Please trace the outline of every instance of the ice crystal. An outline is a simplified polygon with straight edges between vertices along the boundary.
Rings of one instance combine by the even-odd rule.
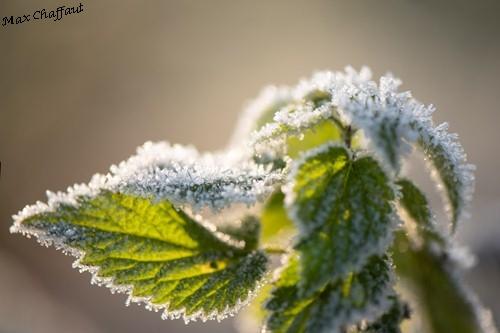
[[[166,199],[175,204],[182,206],[186,205],[196,211],[204,207],[208,207],[216,211],[236,203],[242,203],[250,206],[266,198],[282,180],[282,174],[252,162],[242,161],[237,152],[233,151],[211,154],[200,154],[192,148],[185,148],[176,146],[172,148],[165,144],[148,145],[139,150],[137,157],[133,158],[117,167],[113,167],[111,171],[119,180],[118,189],[125,192],[146,197],[153,197],[158,200]]]

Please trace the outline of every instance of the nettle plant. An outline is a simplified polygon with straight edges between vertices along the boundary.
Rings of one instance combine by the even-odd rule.
[[[234,315],[240,308],[252,301],[241,321],[241,329],[252,332],[260,330],[249,321],[261,324],[263,332],[399,332],[414,321],[418,332],[495,333],[490,314],[461,282],[460,271],[464,257],[450,239],[459,221],[463,219],[473,191],[474,167],[466,162],[466,156],[455,134],[448,133],[446,124],[435,126],[431,118],[434,108],[419,103],[407,92],[398,92],[400,81],[390,75],[382,77],[378,84],[371,80],[370,70],[364,68],[359,73],[348,67],[344,72],[321,72],[293,87],[267,87],[244,113],[230,146],[224,151],[200,154],[194,148],[164,143],[145,143],[132,158],[111,167],[108,174],[94,176],[88,185],[75,185],[63,193],[48,192],[48,202],[28,206],[15,216],[11,232],[35,237],[43,245],[51,245],[78,258],[73,266],[92,273],[92,282],[129,295],[127,302],[145,303],[147,309],[161,311],[163,318],[218,320]],[[415,147],[423,153],[443,193],[451,223],[449,227],[437,224],[424,193],[402,172],[402,164]]]

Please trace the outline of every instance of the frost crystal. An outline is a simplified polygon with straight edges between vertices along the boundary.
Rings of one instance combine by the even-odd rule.
[[[182,206],[186,205],[195,210],[208,207],[216,211],[236,203],[241,203],[250,206],[266,198],[282,180],[282,174],[251,162],[242,161],[240,153],[233,151],[211,154],[200,154],[193,148],[186,148],[179,146],[171,147],[165,143],[155,144],[147,144],[138,150],[138,155],[116,167],[112,167],[111,171],[118,179],[118,190],[145,197],[153,197],[157,199],[166,199],[175,204]]]

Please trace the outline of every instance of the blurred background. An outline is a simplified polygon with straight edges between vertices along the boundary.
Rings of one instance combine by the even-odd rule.
[[[229,319],[219,323],[185,325],[182,321],[161,321],[160,316],[135,305],[125,308],[123,295],[111,296],[107,289],[89,285],[89,273],[81,274],[71,268],[72,259],[18,235],[9,235],[10,217],[26,204],[45,199],[45,189],[61,190],[76,182],[87,182],[94,172],[106,172],[109,166],[126,158],[146,140],[162,140],[195,145],[202,150],[221,148],[227,143],[242,107],[267,83],[294,84],[300,78],[322,69],[341,69],[346,65],[369,65],[377,77],[389,70],[404,79],[404,89],[410,89],[419,100],[437,105],[436,122],[449,121],[453,132],[458,132],[471,162],[477,164],[477,185],[471,219],[461,226],[458,239],[477,255],[477,263],[465,277],[500,322],[500,130],[500,2],[496,0],[453,0],[258,1],[180,1],[83,1],[84,13],[65,17],[60,22],[38,21],[0,28],[0,158],[2,165],[0,184],[0,333],[57,332],[234,332],[234,322]],[[51,10],[62,5],[76,5],[80,2],[39,0],[0,0],[0,17],[26,14],[44,8]],[[428,191],[434,206],[439,207],[439,198],[422,168],[414,167],[411,171]]]

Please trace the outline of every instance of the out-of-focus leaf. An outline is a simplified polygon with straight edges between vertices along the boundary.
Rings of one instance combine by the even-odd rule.
[[[405,234],[401,232],[397,236],[393,252],[393,257],[397,273],[412,289],[420,304],[420,308],[423,312],[431,333],[451,332],[456,333],[486,333],[496,332],[487,326],[491,325],[487,321],[488,316],[477,302],[470,291],[465,287],[461,281],[457,267],[446,251],[438,251],[428,246],[416,247],[412,244]]]
[[[290,234],[294,232],[295,228],[293,224],[290,220],[286,212],[284,205],[284,195],[280,190],[272,195],[266,203],[261,213],[262,241],[265,244],[276,242],[280,242],[279,237],[288,236],[284,234]]]
[[[402,321],[410,318],[410,310],[408,305],[404,301],[399,300],[397,296],[393,296],[391,299],[392,305],[387,312],[374,322],[369,324],[365,329],[359,330],[353,330],[353,332],[348,332],[351,333],[402,333],[400,326]]]
[[[434,241],[444,247],[445,240],[441,234],[437,231],[435,226],[433,223],[433,219],[431,211],[424,193],[414,184],[409,179],[401,179],[396,182],[401,187],[401,195],[400,202],[402,206],[408,214],[411,219],[416,223],[416,227],[418,234],[418,236],[422,238],[424,242]]]

